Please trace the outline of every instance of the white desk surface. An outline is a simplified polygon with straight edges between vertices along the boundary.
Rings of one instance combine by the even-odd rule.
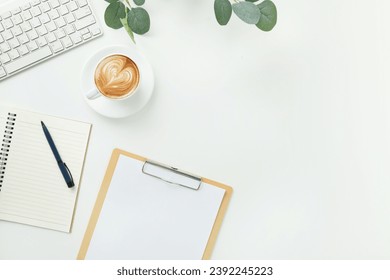
[[[113,148],[118,147],[233,186],[235,191],[213,253],[215,259],[390,259],[390,126],[390,33],[389,2],[383,0],[370,2],[358,0],[296,1],[275,1],[279,10],[279,23],[272,33],[264,33],[241,22],[234,15],[227,27],[220,27],[213,16],[213,0],[189,1],[173,0],[168,1],[145,1],[153,24],[147,36],[137,37],[137,46],[150,61],[155,71],[156,86],[152,100],[143,111],[128,119],[114,120],[99,116],[86,105],[80,90],[80,72],[87,58],[100,48],[114,44],[134,46],[124,30],[114,31],[105,27],[105,35],[101,38],[0,83],[0,102],[44,113],[93,122],[93,129],[77,206],[72,233],[68,234],[0,221],[0,259],[75,259]],[[107,2],[100,0],[93,3],[102,21]]]

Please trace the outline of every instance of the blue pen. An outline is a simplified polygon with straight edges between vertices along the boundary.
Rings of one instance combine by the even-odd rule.
[[[41,121],[41,124],[46,138],[51,149],[56,160],[60,170],[69,189],[75,186],[72,175],[70,171],[65,162],[63,162],[59,153],[52,138],[50,133],[45,124]]]

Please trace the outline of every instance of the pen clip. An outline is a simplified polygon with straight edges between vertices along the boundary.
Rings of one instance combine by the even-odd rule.
[[[68,167],[64,161],[63,163],[69,175],[71,180],[68,182],[66,182],[69,188],[71,188],[75,186],[74,182],[73,177]]]

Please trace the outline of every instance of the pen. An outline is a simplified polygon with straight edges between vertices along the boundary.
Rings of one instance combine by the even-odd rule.
[[[70,171],[65,162],[63,162],[59,153],[52,138],[50,133],[45,124],[41,121],[41,124],[46,138],[55,158],[57,162],[59,168],[61,172],[68,187],[69,188],[70,188],[74,187],[74,183],[72,175]]]

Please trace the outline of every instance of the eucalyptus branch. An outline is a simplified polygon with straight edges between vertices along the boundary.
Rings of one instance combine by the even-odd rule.
[[[217,20],[220,25],[226,25],[230,20],[233,11],[236,15],[236,16],[246,23],[254,25],[260,29],[264,31],[271,31],[276,24],[277,20],[277,10],[275,4],[270,0],[263,0],[263,2],[256,4],[259,0],[214,0],[214,7],[215,15]]]
[[[262,0],[214,0],[214,10],[217,22],[221,25],[226,25],[230,20],[232,13],[234,12],[238,18],[248,24],[254,25],[258,28],[264,31],[269,31],[273,29],[277,22],[277,10],[275,4],[270,0],[264,0],[260,3],[257,3]],[[145,3],[145,0],[104,0],[109,3],[109,4],[105,12],[105,21],[108,26],[114,29],[119,29],[124,27],[134,43],[134,34],[142,35],[148,32],[150,28],[150,18],[148,12],[142,7]]]

